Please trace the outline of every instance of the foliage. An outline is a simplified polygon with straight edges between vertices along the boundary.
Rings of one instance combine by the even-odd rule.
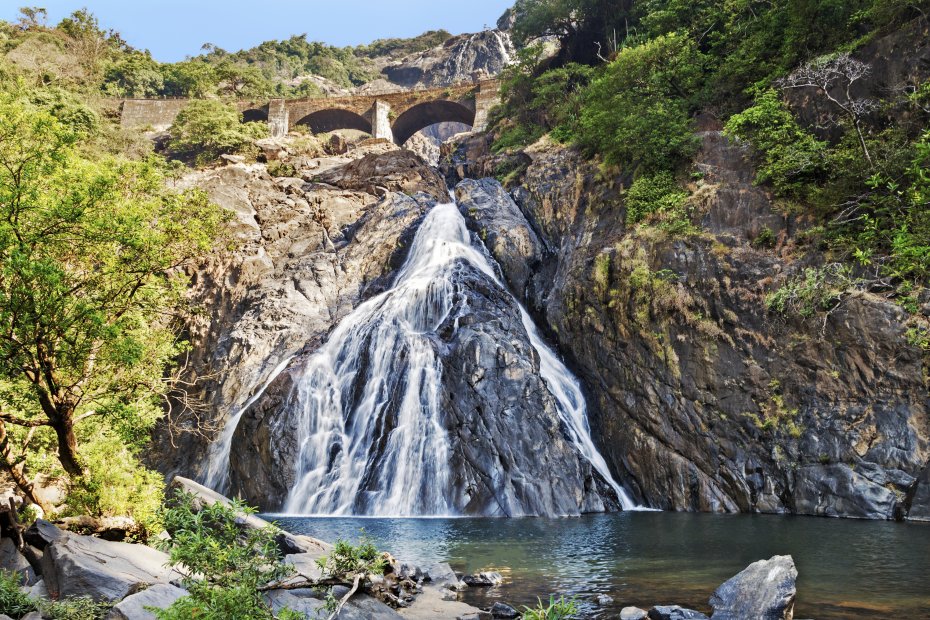
[[[372,540],[363,533],[357,547],[341,539],[336,542],[331,553],[318,559],[317,563],[324,575],[339,579],[351,578],[356,575],[382,575],[387,567],[387,562],[382,554],[377,549]]]
[[[445,30],[441,29],[427,32],[409,39],[398,38],[378,39],[369,44],[355,47],[353,51],[356,56],[371,58],[384,57],[398,58],[411,54],[428,50],[441,45],[453,36]]]
[[[566,620],[576,617],[580,612],[576,598],[567,599],[563,596],[556,600],[554,595],[550,595],[549,604],[545,605],[540,598],[535,608],[525,607],[522,616],[522,620]]]
[[[12,618],[19,618],[28,613],[38,609],[37,602],[20,588],[23,582],[21,576],[17,573],[8,572],[4,570],[0,570],[0,614],[4,614]]]
[[[31,612],[37,611],[41,612],[43,618],[50,620],[103,620],[110,608],[110,604],[94,602],[91,598],[80,597],[56,601],[42,600],[31,597],[21,589],[22,579],[19,574],[0,571],[0,614],[4,614],[12,618],[19,618]]]
[[[263,599],[258,587],[288,576],[293,569],[281,561],[282,557],[275,540],[279,532],[273,525],[262,529],[243,528],[237,522],[241,514],[254,514],[254,510],[239,502],[210,504],[199,509],[195,504],[198,500],[192,495],[178,490],[162,512],[161,518],[170,537],[162,542],[161,546],[186,575],[183,586],[190,592],[166,610],[155,612],[160,620],[177,620],[195,618],[203,620],[271,620],[275,616]]]
[[[171,315],[181,307],[186,283],[177,268],[210,248],[224,216],[199,192],[176,193],[165,190],[163,173],[157,162],[134,162],[112,157],[90,159],[76,152],[75,144],[82,135],[14,89],[0,94],[0,317],[0,425],[18,433],[23,450],[45,452],[52,441],[64,471],[77,478],[86,473],[78,441],[108,433],[119,438],[133,456],[142,449],[148,431],[162,412],[159,405],[168,388],[164,372],[185,344],[178,341]],[[29,460],[3,463],[12,474]]]
[[[667,172],[661,172],[651,176],[645,176],[637,178],[625,193],[625,202],[628,224],[636,224],[653,215],[666,216],[666,220],[675,220],[688,217],[684,207],[688,193],[680,188],[671,174]]]
[[[170,129],[169,149],[176,155],[196,159],[200,164],[216,159],[222,154],[238,152],[251,144],[253,140],[267,136],[268,129],[264,123],[241,123],[239,115],[233,106],[217,100],[196,100],[190,102],[178,115]]]
[[[726,132],[751,143],[758,157],[756,181],[761,184],[770,184],[777,195],[800,199],[804,199],[812,184],[824,176],[824,158],[826,143],[817,139],[799,125],[798,121],[776,91],[768,88],[758,96],[753,106],[731,117],[726,124]]]
[[[787,315],[797,315],[805,318],[810,317],[817,313],[831,310],[841,301],[844,295],[855,283],[850,267],[838,264],[833,264],[819,268],[808,268],[800,275],[790,280],[784,285],[766,297],[766,305],[772,311]]]
[[[694,152],[696,144],[690,115],[700,84],[703,56],[692,41],[679,35],[667,35],[636,46],[623,49],[587,90],[577,129],[578,142],[590,152],[602,155],[607,162],[631,168],[640,167],[647,171],[663,170],[674,166],[683,158]]]
[[[536,38],[544,36],[556,36],[561,40],[564,60],[593,64],[598,57],[607,57],[617,50],[619,42],[628,27],[634,2],[629,0],[517,0],[513,8],[515,18],[512,33],[517,43],[523,45]]]

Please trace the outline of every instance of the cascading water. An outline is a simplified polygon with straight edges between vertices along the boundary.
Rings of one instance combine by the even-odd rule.
[[[298,428],[299,458],[296,481],[285,502],[284,511],[293,514],[396,516],[456,515],[453,503],[446,493],[452,473],[449,466],[450,442],[442,423],[440,410],[442,365],[436,346],[436,330],[450,317],[456,284],[453,275],[458,261],[465,261],[502,286],[487,256],[472,245],[464,219],[453,203],[434,206],[418,230],[408,258],[391,289],[367,301],[342,320],[328,340],[306,363],[289,406]],[[540,359],[540,374],[557,402],[559,414],[579,452],[614,489],[624,509],[635,507],[623,488],[615,482],[591,439],[583,396],[576,380],[540,337],[527,312],[521,307],[522,322]],[[283,429],[270,428],[272,436]]]

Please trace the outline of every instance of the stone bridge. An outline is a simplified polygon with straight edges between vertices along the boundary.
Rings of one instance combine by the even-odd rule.
[[[268,101],[238,101],[237,105],[244,122],[263,121],[268,123],[273,136],[284,136],[294,125],[306,125],[315,134],[341,129],[356,129],[401,145],[417,132],[435,123],[456,122],[467,124],[478,130],[485,129],[489,110],[500,101],[500,82],[496,80],[484,80],[439,88],[374,95],[294,99],[272,99]],[[121,124],[127,127],[152,127],[156,129],[167,129],[190,100],[184,99],[126,99],[121,102]]]

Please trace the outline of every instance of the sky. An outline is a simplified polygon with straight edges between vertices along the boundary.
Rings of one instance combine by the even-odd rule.
[[[17,19],[19,6],[39,6],[47,9],[52,26],[77,9],[86,7],[98,17],[103,28],[117,30],[129,44],[137,48],[150,50],[156,59],[163,62],[174,62],[199,53],[203,43],[211,43],[229,51],[250,48],[265,40],[287,38],[294,34],[307,34],[308,38],[337,46],[365,44],[379,38],[414,36],[428,30],[445,29],[454,34],[481,31],[486,25],[493,27],[499,16],[512,4],[514,0],[467,0],[456,2],[444,0],[47,0],[0,0],[0,19],[11,21]]]

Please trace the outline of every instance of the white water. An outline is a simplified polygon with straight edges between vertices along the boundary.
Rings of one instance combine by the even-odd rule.
[[[211,446],[208,458],[208,468],[203,481],[205,485],[221,493],[227,493],[229,482],[229,458],[233,436],[241,418],[244,412],[261,397],[270,384],[280,375],[294,357],[290,355],[274,368],[264,383],[227,422],[220,435]]]
[[[297,481],[285,501],[284,512],[294,514],[421,516],[455,515],[455,508],[445,493],[451,479],[449,438],[441,424],[439,388],[443,367],[434,347],[435,332],[455,309],[451,306],[455,291],[453,273],[458,260],[464,260],[501,285],[485,253],[472,246],[465,222],[454,203],[434,206],[417,232],[409,257],[391,289],[362,304],[338,325],[325,345],[308,360],[291,403],[299,435],[300,456]],[[615,490],[625,510],[635,506],[621,486],[613,478],[591,439],[583,395],[575,378],[544,343],[526,311],[521,307],[522,322],[541,361],[541,375],[558,403],[559,412],[580,452]]]

